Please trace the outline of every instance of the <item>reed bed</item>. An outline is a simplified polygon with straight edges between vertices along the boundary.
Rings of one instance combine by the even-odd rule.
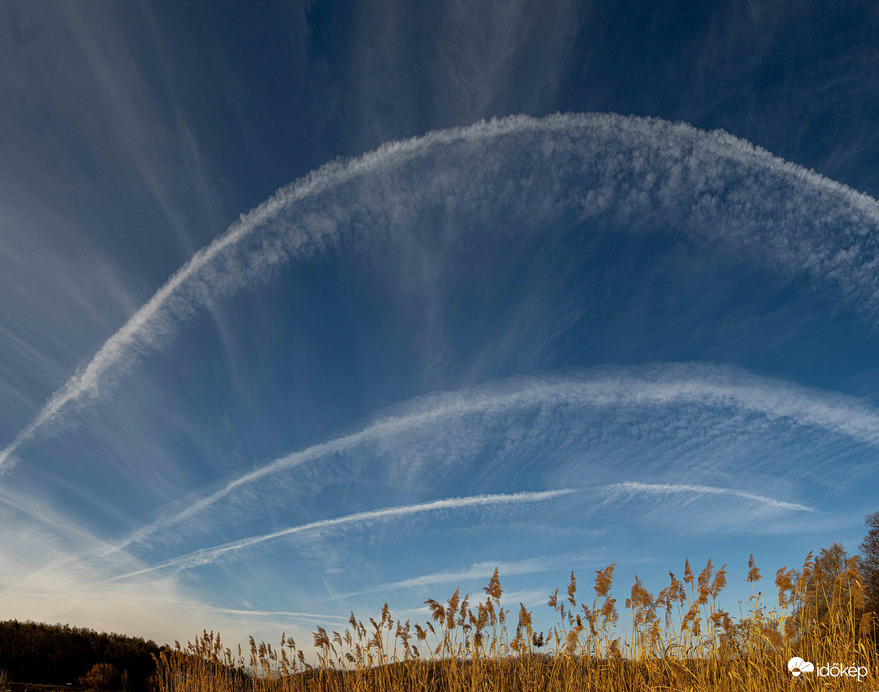
[[[533,614],[522,605],[512,611],[502,606],[502,590],[497,570],[477,600],[456,592],[446,601],[427,600],[431,618],[423,625],[394,620],[386,603],[378,620],[359,621],[352,612],[347,629],[337,632],[319,627],[313,635],[314,653],[308,656],[283,634],[278,648],[251,640],[249,653],[225,648],[218,633],[206,633],[192,644],[162,653],[157,659],[157,692],[437,691],[633,691],[637,690],[764,691],[825,689],[879,691],[879,669],[874,618],[866,609],[855,558],[829,560],[825,550],[817,561],[809,554],[801,570],[778,569],[774,581],[775,593],[769,604],[760,589],[762,576],[751,557],[747,579],[753,594],[736,614],[721,610],[718,597],[727,585],[726,565],[716,570],[710,561],[697,575],[686,561],[681,580],[669,572],[669,584],[654,597],[637,577],[623,605],[613,596],[614,564],[596,572],[589,604],[577,601],[578,584],[573,572],[565,593],[553,592],[548,600],[553,622],[546,631],[537,632]],[[796,656],[813,663],[816,669],[794,676],[787,663]]]

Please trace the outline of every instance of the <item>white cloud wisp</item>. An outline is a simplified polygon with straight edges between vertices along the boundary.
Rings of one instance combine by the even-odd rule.
[[[773,509],[792,511],[814,512],[815,510],[805,505],[783,501],[740,490],[699,485],[683,484],[651,484],[636,482],[622,482],[606,486],[606,490],[616,495],[623,494],[640,494],[663,495],[687,494],[704,495],[725,495],[763,504]]]
[[[282,538],[346,526],[360,525],[385,520],[391,520],[424,513],[450,511],[473,508],[542,502],[559,498],[579,492],[576,488],[507,494],[487,494],[438,500],[422,503],[361,512],[331,519],[321,520],[276,531],[233,541],[220,545],[195,551],[147,568],[117,576],[106,581],[113,582],[153,572],[167,568],[190,569],[212,563],[220,558],[260,544]]]
[[[108,583],[123,580],[169,568],[187,570],[210,564],[220,559],[256,545],[286,537],[342,527],[367,524],[377,521],[397,519],[423,513],[459,510],[480,507],[543,502],[591,490],[612,494],[690,494],[707,496],[720,495],[736,497],[763,504],[775,510],[813,512],[814,510],[804,505],[792,503],[734,489],[694,485],[650,484],[635,482],[626,482],[593,488],[576,488],[509,494],[489,494],[447,499],[355,513],[331,519],[321,520],[194,551],[146,568],[127,573],[108,579]],[[509,565],[514,573],[528,573],[539,570],[533,560]],[[407,580],[391,586],[395,588],[403,588],[431,583],[431,581]],[[477,576],[484,570],[485,564],[477,564],[467,574]],[[449,574],[441,573],[436,576],[441,581],[446,580]]]

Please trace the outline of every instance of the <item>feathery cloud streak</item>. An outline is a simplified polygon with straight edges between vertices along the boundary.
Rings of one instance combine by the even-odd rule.
[[[250,537],[189,553],[148,568],[132,572],[112,578],[108,582],[121,580],[171,567],[188,569],[212,563],[219,558],[268,541],[299,534],[390,519],[396,519],[421,513],[449,511],[478,507],[501,505],[510,505],[541,502],[577,493],[579,489],[562,489],[556,490],[507,494],[487,494],[438,500],[422,503],[361,512],[331,519],[317,521],[265,534]]]
[[[739,368],[699,364],[666,364],[647,367],[599,368],[574,375],[516,379],[466,390],[429,395],[407,403],[358,431],[292,453],[229,481],[216,491],[199,499],[187,500],[183,509],[175,513],[167,513],[108,548],[105,554],[120,550],[203,512],[215,504],[245,487],[269,476],[376,441],[388,439],[411,430],[474,414],[511,414],[532,407],[571,406],[579,408],[669,406],[692,403],[705,407],[728,408],[758,413],[770,419],[784,419],[795,425],[818,428],[872,445],[879,444],[879,411],[851,397],[817,390],[779,380],[759,377]]]
[[[396,519],[421,513],[464,509],[483,506],[520,504],[546,501],[591,490],[616,494],[670,494],[723,495],[737,497],[764,504],[771,508],[787,511],[815,511],[808,507],[734,489],[697,485],[650,484],[637,482],[624,482],[593,488],[572,488],[556,490],[510,494],[479,495],[467,497],[446,499],[416,504],[362,512],[335,518],[313,522],[269,533],[237,540],[220,545],[191,552],[153,566],[114,577],[106,581],[113,582],[168,568],[191,569],[212,563],[223,557],[253,546],[280,538],[344,526],[362,524],[389,519]],[[509,565],[517,573],[528,573],[535,570],[534,560]],[[419,585],[423,582],[406,580],[392,587],[397,588]],[[477,576],[484,565],[478,563],[468,573]],[[439,573],[438,578],[444,580],[450,573]]]
[[[390,143],[355,160],[330,163],[280,191],[232,225],[225,234],[195,254],[98,351],[86,366],[52,395],[36,417],[0,453],[0,474],[9,469],[23,446],[62,423],[65,411],[99,395],[135,362],[172,338],[180,324],[203,306],[263,280],[284,263],[323,252],[338,243],[342,234],[369,232],[368,243],[397,227],[425,205],[438,203],[478,217],[503,210],[539,224],[562,215],[581,220],[603,216],[636,225],[642,215],[655,213],[698,239],[714,242],[759,264],[767,263],[790,276],[804,274],[820,285],[831,285],[873,325],[879,312],[877,233],[879,205],[874,199],[782,159],[722,131],[706,132],[659,119],[601,114],[553,115],[542,119],[516,116]]]
[[[623,482],[606,486],[606,489],[615,494],[659,494],[663,495],[672,494],[721,495],[736,497],[764,504],[771,508],[790,511],[797,511],[814,512],[814,509],[804,505],[782,501],[767,497],[739,490],[699,485],[681,484],[650,484],[635,482]]]
[[[342,594],[337,594],[324,600],[329,601],[338,600],[366,594],[382,592],[389,590],[418,588],[438,584],[455,583],[478,579],[488,580],[496,569],[505,576],[541,573],[551,571],[560,567],[568,567],[572,564],[591,559],[590,555],[582,554],[576,555],[568,554],[554,557],[544,556],[511,562],[485,560],[475,563],[464,569],[435,572],[379,585],[375,587]]]
[[[209,606],[207,609],[213,612],[235,615],[251,616],[256,617],[280,617],[312,620],[316,619],[321,620],[336,620],[345,622],[349,619],[342,616],[326,614],[320,614],[296,611],[287,611],[281,610],[275,611],[244,609],[238,609]]]

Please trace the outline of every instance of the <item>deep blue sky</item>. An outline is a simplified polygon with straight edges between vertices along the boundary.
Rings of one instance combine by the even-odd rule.
[[[314,624],[336,625],[351,609],[367,617],[389,600],[394,615],[425,619],[424,598],[479,591],[498,564],[510,606],[537,606],[575,570],[582,580],[615,560],[621,595],[637,573],[653,591],[688,558],[730,564],[730,608],[741,595],[750,552],[768,574],[837,539],[856,551],[866,512],[875,511],[879,438],[879,203],[879,11],[873,3],[486,2],[97,3],[10,3],[0,18],[0,540],[0,617],[67,622],[170,640],[191,638],[204,628],[277,639],[283,629],[305,642]]]

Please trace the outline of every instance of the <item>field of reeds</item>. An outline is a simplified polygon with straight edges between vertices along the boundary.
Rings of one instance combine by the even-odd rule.
[[[879,691],[879,665],[873,616],[866,611],[856,560],[830,548],[814,559],[810,553],[801,570],[781,568],[776,572],[772,597],[763,593],[764,581],[752,557],[747,578],[751,588],[751,599],[734,613],[721,610],[718,598],[727,584],[726,567],[715,569],[710,561],[697,575],[686,562],[681,579],[670,573],[668,585],[654,597],[637,578],[623,604],[613,596],[614,564],[598,571],[586,603],[582,603],[574,573],[563,595],[556,590],[547,599],[554,623],[546,631],[536,632],[534,617],[523,605],[511,611],[502,606],[502,588],[497,570],[477,600],[456,592],[445,602],[426,600],[432,617],[423,625],[395,620],[386,604],[378,620],[359,621],[352,613],[346,630],[329,632],[320,627],[312,636],[317,659],[307,657],[294,641],[282,635],[278,648],[251,640],[250,652],[224,648],[220,636],[206,633],[194,643],[161,654],[157,660],[158,692],[253,692],[434,690],[439,691],[623,690],[764,691],[825,689]],[[797,656],[815,667],[796,676],[789,669],[789,661]]]

